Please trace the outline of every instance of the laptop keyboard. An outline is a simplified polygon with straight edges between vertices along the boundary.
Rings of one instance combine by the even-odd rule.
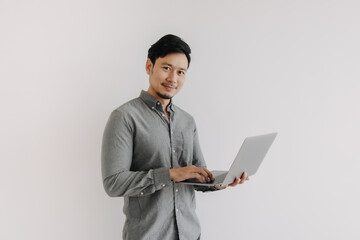
[[[216,176],[215,175],[215,179],[214,181],[206,182],[204,176],[203,179],[203,183],[205,184],[207,184],[205,183],[218,185],[222,184],[227,174],[227,172],[220,174]],[[185,180],[182,182],[189,182],[196,183],[200,183],[200,181],[196,178],[193,178]]]
[[[224,180],[227,174],[228,173],[223,173],[225,174],[222,174],[218,176],[216,176],[214,181],[210,183],[219,184],[223,183]]]

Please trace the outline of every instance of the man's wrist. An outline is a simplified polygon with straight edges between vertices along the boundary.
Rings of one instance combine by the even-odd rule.
[[[172,181],[172,168],[170,168],[169,171],[170,180]]]
[[[175,171],[177,171],[173,168],[170,168],[169,170],[170,180],[173,181],[174,181],[175,177]]]

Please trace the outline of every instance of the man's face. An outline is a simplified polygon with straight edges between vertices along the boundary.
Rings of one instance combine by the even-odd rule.
[[[178,93],[182,87],[185,81],[185,78],[188,65],[188,61],[184,53],[171,53],[162,58],[157,58],[154,65],[148,58],[146,64],[146,71],[149,76],[149,81],[150,85],[148,91],[149,94],[157,98],[166,99],[170,99]]]

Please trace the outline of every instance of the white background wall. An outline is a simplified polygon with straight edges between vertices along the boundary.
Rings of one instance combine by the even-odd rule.
[[[163,35],[172,33],[180,36],[191,45],[193,59],[183,91],[174,99],[175,103],[190,112],[196,119],[203,151],[210,169],[228,169],[244,137],[278,130],[279,135],[257,174],[242,186],[215,193],[197,193],[198,214],[202,223],[202,239],[360,239],[359,225],[360,219],[359,149],[360,95],[360,28],[359,1],[312,0],[282,1],[257,0],[247,1],[186,0],[182,1],[94,1],[76,0],[50,1],[14,1],[0,0],[0,132],[1,160],[0,239],[120,239],[124,221],[122,198],[108,198],[102,187],[100,168],[100,149],[103,130],[110,112],[123,103],[139,95],[141,89],[147,89],[148,83],[144,68],[148,48]]]

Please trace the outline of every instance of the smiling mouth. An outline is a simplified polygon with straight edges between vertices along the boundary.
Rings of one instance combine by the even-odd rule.
[[[166,90],[170,91],[171,90],[176,89],[176,86],[163,84],[162,85]]]

